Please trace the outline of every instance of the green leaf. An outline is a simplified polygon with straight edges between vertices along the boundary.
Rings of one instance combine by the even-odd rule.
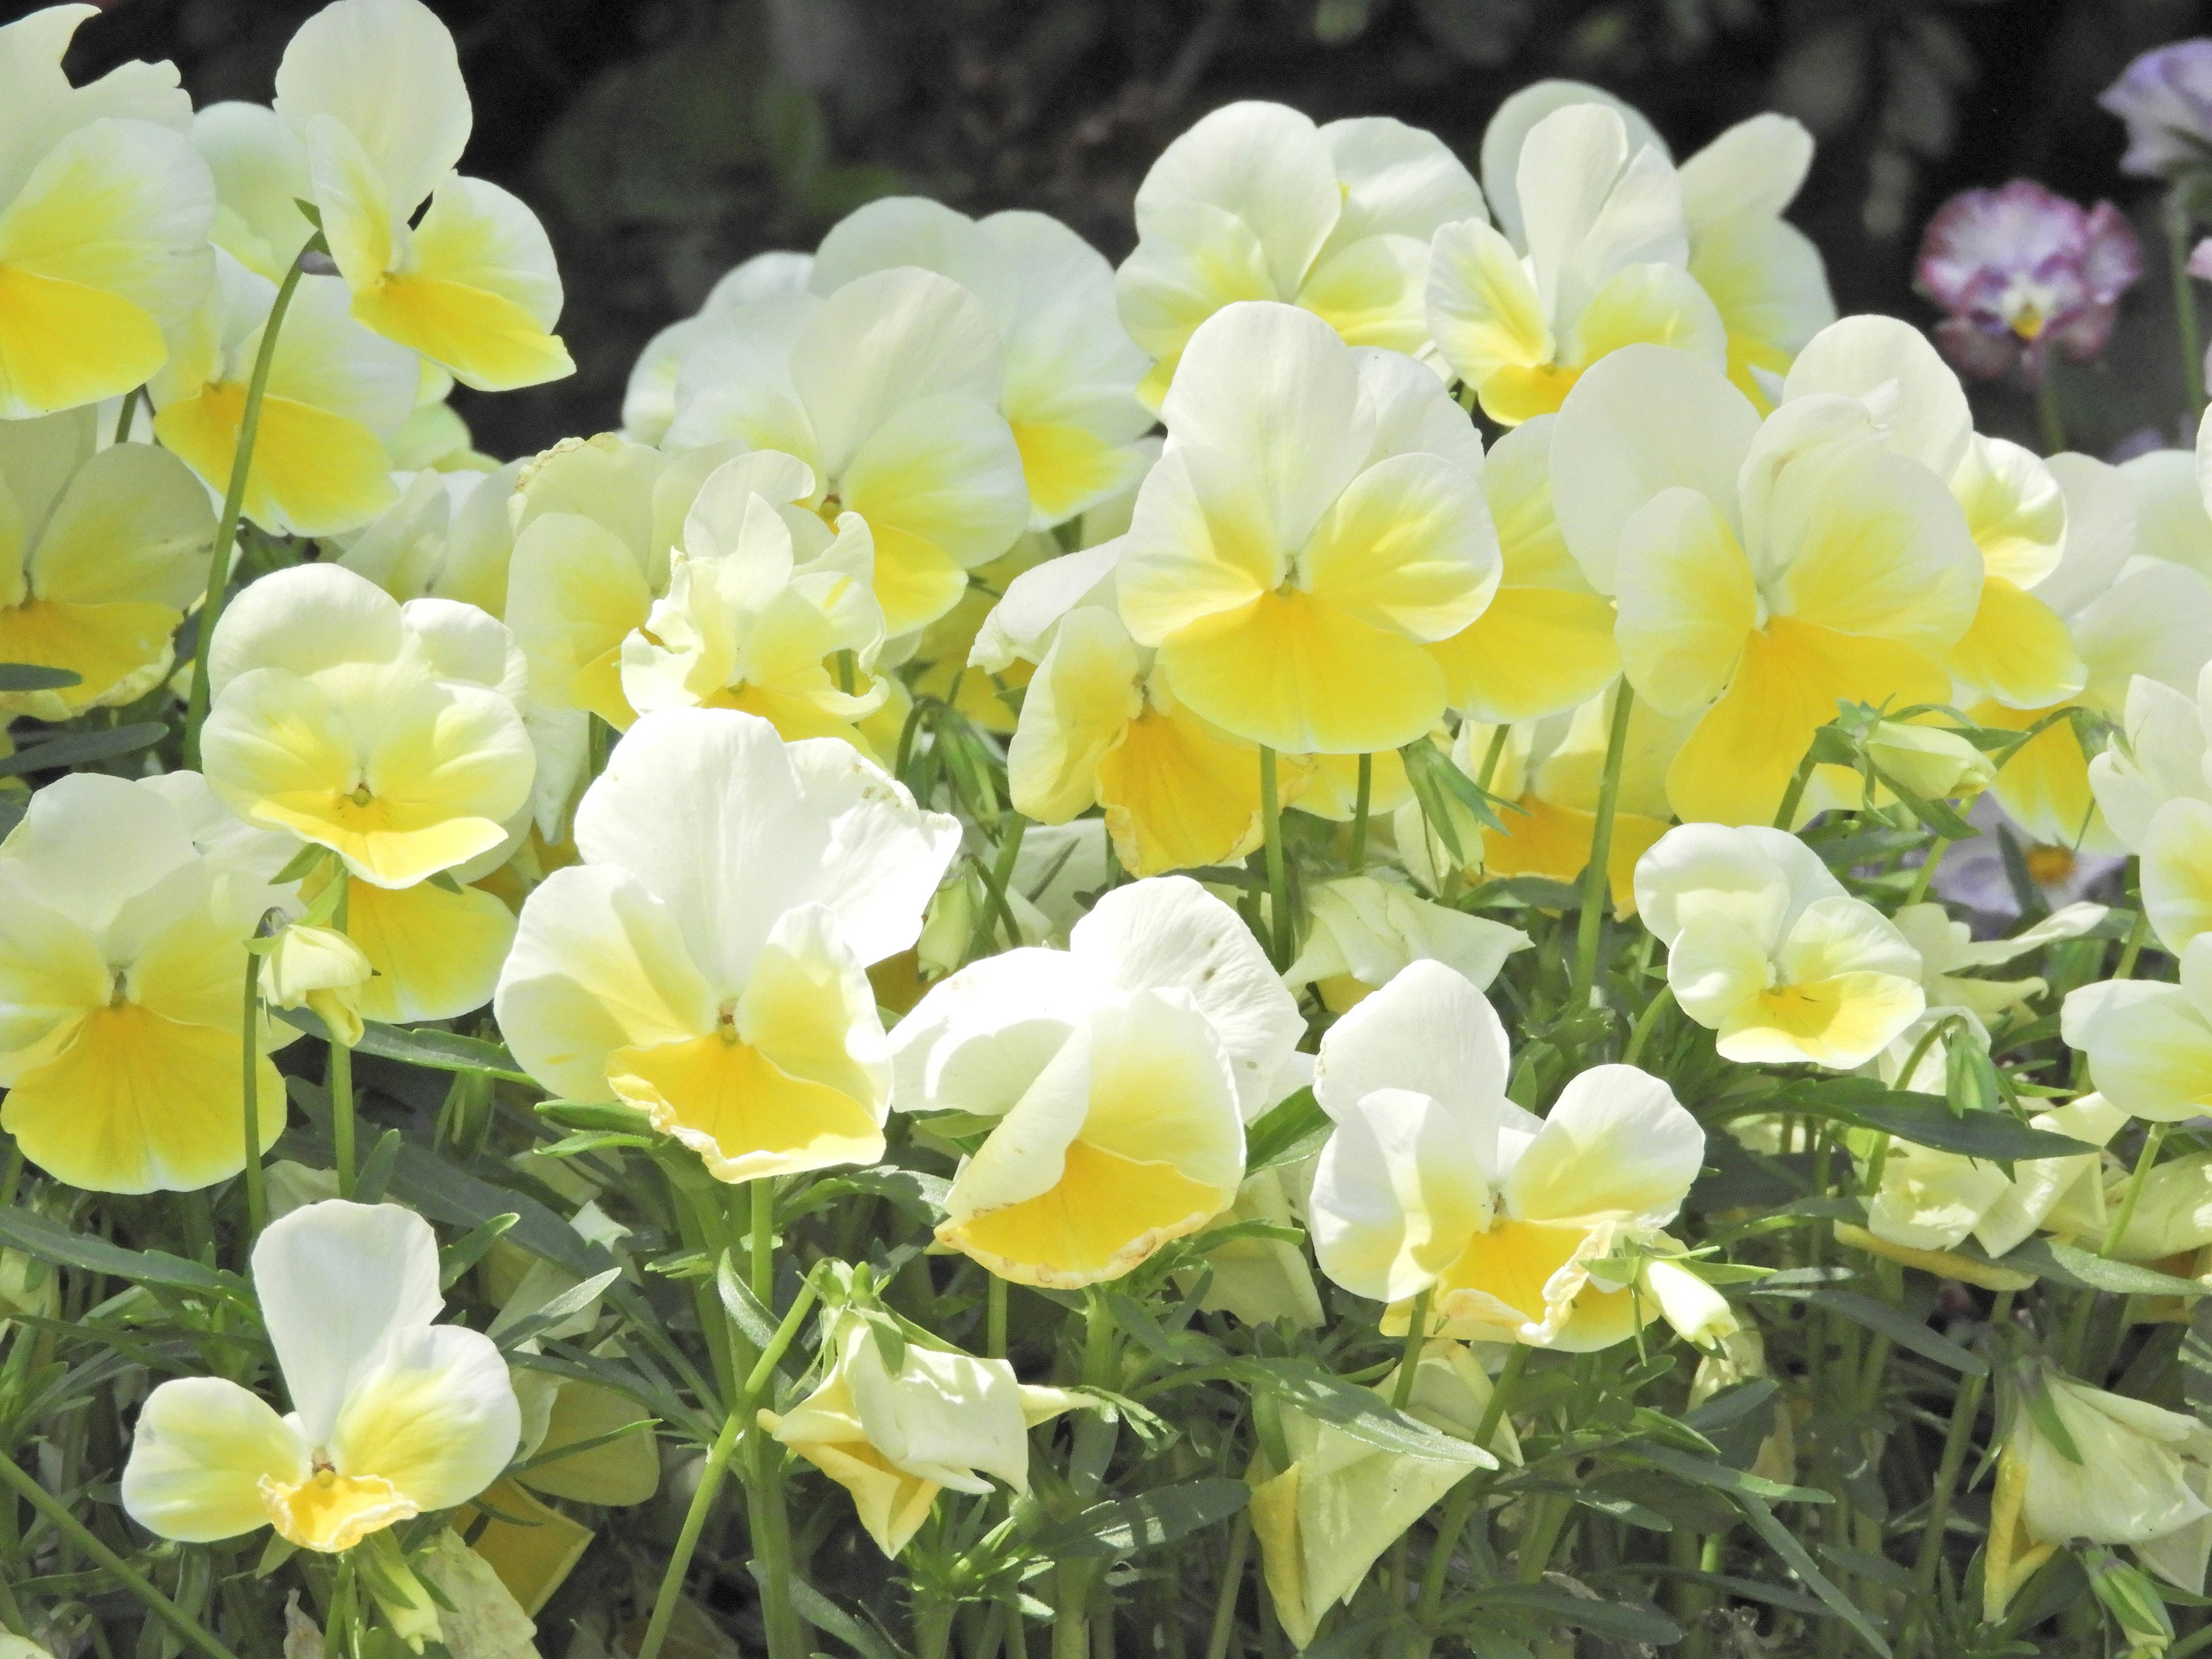
[[[2087,1143],[2033,1127],[2008,1113],[1994,1111],[1954,1112],[1946,1099],[1932,1095],[1887,1089],[1870,1079],[1844,1079],[1784,1091],[1766,1103],[1763,1109],[1810,1113],[1897,1135],[1919,1145],[1999,1164],[2096,1154],[2100,1149]]]
[[[520,1218],[516,1212],[508,1212],[482,1223],[452,1244],[443,1247],[440,1252],[440,1289],[450,1290]]]
[[[844,1611],[795,1573],[786,1578],[793,1611],[806,1623],[846,1644],[865,1659],[907,1659],[903,1650],[872,1626]],[[757,1558],[746,1564],[757,1580],[764,1569]]]
[[[0,757],[0,776],[9,776],[118,757],[152,747],[168,734],[166,724],[155,721],[130,724],[106,730],[65,732],[34,744],[27,744],[12,755]]]
[[[1776,1516],[1760,1496],[1743,1492],[1737,1498],[1747,1521],[1772,1550],[1828,1609],[1850,1626],[1881,1659],[1891,1659],[1891,1649],[1859,1607],[1844,1595],[1822,1572],[1791,1531]]]
[[[560,1127],[577,1130],[598,1130],[643,1136],[652,1133],[649,1117],[643,1110],[617,1103],[592,1103],[556,1099],[538,1103],[533,1109],[537,1115]]]
[[[1729,1492],[1741,1499],[1773,1499],[1824,1504],[1834,1502],[1832,1495],[1822,1490],[1780,1484],[1719,1462],[1643,1440],[1621,1446],[1621,1452],[1685,1480]]]
[[[0,1210],[0,1243],[9,1245],[41,1261],[115,1277],[134,1284],[158,1285],[252,1302],[252,1291],[240,1275],[160,1251],[134,1251],[94,1235],[79,1233],[30,1210],[17,1207]]]
[[[525,1341],[568,1321],[591,1306],[621,1277],[621,1269],[616,1266],[585,1279],[547,1301],[530,1314],[497,1329],[496,1340],[502,1352],[513,1350]]]
[[[1165,1544],[1235,1514],[1248,1504],[1251,1490],[1241,1480],[1218,1478],[1200,1480],[1095,1504],[1066,1520],[1042,1529],[1030,1542],[1037,1554],[1055,1560],[1073,1557],[1120,1558]]]
[[[402,1027],[367,1021],[362,1042],[354,1046],[356,1053],[429,1069],[448,1072],[483,1072],[507,1080],[526,1084],[534,1083],[502,1045],[439,1030]],[[305,1009],[270,1009],[280,1020],[328,1042],[329,1033],[317,1017]]]
[[[772,1313],[756,1297],[739,1272],[734,1253],[725,1250],[717,1265],[714,1276],[717,1291],[726,1312],[756,1352],[763,1352],[773,1344],[779,1323]]]
[[[2069,1287],[2123,1295],[2203,1297],[2212,1290],[2197,1280],[2170,1275],[2131,1263],[2109,1260],[2046,1236],[2031,1239],[1997,1261],[1997,1265],[2030,1273]]]
[[[0,692],[23,692],[63,689],[82,684],[82,677],[75,672],[58,667],[9,662],[0,664]]]
[[[1486,1449],[1437,1430],[1399,1411],[1376,1393],[1306,1361],[1291,1358],[1237,1358],[1218,1369],[1232,1380],[1268,1395],[1367,1444],[1392,1452],[1488,1468],[1497,1468],[1497,1461]]]
[[[1890,1338],[1892,1341],[1965,1376],[1987,1376],[1988,1364],[1978,1355],[1892,1305],[1847,1290],[1820,1289],[1795,1294],[1798,1297]]]
[[[1707,1437],[1759,1409],[1778,1391],[1778,1384],[1771,1377],[1757,1377],[1719,1391],[1681,1416],[1682,1424]]]
[[[1574,1594],[1564,1589],[1547,1583],[1495,1585],[1479,1589],[1471,1599],[1476,1606],[1522,1608],[1547,1615],[1553,1620],[1618,1641],[1665,1645],[1679,1643],[1684,1633],[1672,1620],[1653,1610]]]
[[[1247,1131],[1247,1174],[1298,1161],[1317,1152],[1333,1130],[1333,1122],[1319,1105],[1310,1087],[1301,1087],[1261,1115]]]

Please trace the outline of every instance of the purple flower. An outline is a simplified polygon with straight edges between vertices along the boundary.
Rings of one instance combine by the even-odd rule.
[[[2035,843],[2002,810],[1992,795],[1984,793],[1967,813],[1969,823],[1983,832],[1978,838],[1953,844],[1931,883],[1937,896],[1964,909],[1977,937],[2001,937],[2021,915],[2021,906],[2002,842],[2010,842],[2041,906],[2052,911],[2091,895],[2124,867],[2124,858],[2079,854],[2069,848]]]
[[[2096,356],[2109,337],[2118,299],[2142,274],[2140,245],[2126,219],[2108,202],[2087,210],[2029,180],[2016,180],[1999,189],[1964,192],[1945,204],[1930,221],[1922,243],[1915,278],[1918,289],[1950,314],[1935,331],[1940,344],[1960,368],[1992,377],[2021,362],[2032,380],[2040,375],[2044,355],[2054,343],[2077,362]]]
[[[2137,175],[2169,177],[2212,165],[2212,40],[2197,39],[2158,48],[2136,58],[2098,101],[2126,124],[2130,143],[2120,165],[2123,171]]]

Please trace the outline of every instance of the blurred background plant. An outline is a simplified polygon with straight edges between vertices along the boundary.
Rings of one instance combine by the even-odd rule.
[[[1288,101],[1317,118],[1384,112],[1435,131],[1473,163],[1485,121],[1506,93],[1541,76],[1594,81],[1648,112],[1680,156],[1760,108],[1796,115],[1820,139],[1817,162],[1791,216],[1821,246],[1842,312],[1884,311],[1933,325],[1941,313],[1911,286],[1923,226],[1954,192],[2028,176],[2085,206],[2109,198],[2133,220],[2154,270],[2165,249],[2155,183],[2122,176],[2123,126],[2095,100],[2136,52],[2212,27],[2198,0],[433,0],[458,37],[477,115],[466,167],[524,195],[551,231],[571,297],[562,326],[580,369],[576,377],[495,399],[460,395],[482,448],[507,457],[615,424],[623,376],[647,337],[696,307],[722,270],[768,247],[805,247],[859,203],[892,191],[927,193],[975,214],[1024,205],[1064,218],[1115,261],[1131,246],[1130,200],[1165,142],[1210,107],[1248,95]],[[81,32],[69,67],[79,81],[130,58],[173,58],[200,99],[266,98],[282,46],[315,0],[110,0],[107,15]],[[2102,359],[2063,372],[2067,429],[2074,446],[2103,454],[2155,431],[2185,444],[2169,283],[2147,280],[2130,293]],[[2038,428],[2033,392],[2014,375],[1975,386],[1981,429],[2032,441]]]

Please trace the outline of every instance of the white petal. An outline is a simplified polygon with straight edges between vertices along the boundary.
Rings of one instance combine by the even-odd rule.
[[[1135,218],[1140,238],[1154,234],[1153,219],[1160,210],[1184,204],[1200,204],[1226,210],[1247,224],[1261,246],[1278,294],[1294,295],[1328,237],[1340,212],[1340,189],[1328,146],[1313,123],[1300,112],[1279,104],[1249,101],[1229,105],[1207,114],[1170,143],[1152,165],[1135,198]]]
[[[842,936],[863,965],[869,965],[911,945],[919,936],[924,908],[957,849],[961,830],[955,818],[919,808],[905,787],[839,739],[817,738],[789,744],[787,753],[805,805],[830,820],[830,840],[817,890],[806,896],[829,906],[839,919]]]
[[[1499,1127],[1528,1127],[1534,1120],[1504,1097],[1510,1057],[1507,1034],[1486,997],[1463,976],[1438,961],[1413,961],[1387,984],[1361,1001],[1329,1029],[1322,1041],[1313,1088],[1322,1108],[1340,1122],[1360,1100],[1379,1089],[1407,1090],[1431,1097],[1474,1125],[1486,1167]]]
[[[1320,1154],[1307,1206],[1317,1263],[1328,1277],[1354,1294],[1385,1302],[1401,1301],[1428,1287],[1492,1218],[1492,1199],[1478,1124],[1425,1094],[1388,1087],[1368,1093],[1339,1117],[1336,1128]]]
[[[400,605],[374,583],[338,565],[319,562],[283,568],[249,585],[224,611],[210,645],[210,685],[217,698],[231,680],[251,670],[277,666],[303,676],[339,662],[389,662],[401,654],[405,631]]]
[[[1784,383],[1784,401],[1820,393],[1838,394],[1867,401],[1886,427],[1888,446],[1923,463],[1940,478],[1948,480],[1957,470],[1972,436],[1972,416],[1958,377],[1920,330],[1897,319],[1864,314],[1846,318],[1820,331],[1794,361]]]
[[[2063,453],[2047,459],[2045,465],[2058,483],[2065,500],[2067,533],[2057,567],[2038,585],[2035,595],[2063,617],[2070,618],[2109,587],[2137,547],[2140,531],[2143,551],[2154,552],[2154,514],[2136,488],[2141,475],[2130,470],[2156,457],[2148,455],[2118,469],[2087,455]],[[2196,500],[2194,474],[2185,470],[2181,483],[2189,493],[2190,508],[2202,519],[2203,508]],[[2207,520],[2206,537],[2212,543],[2212,520]],[[2212,571],[2212,556],[2203,568]]]
[[[258,1488],[264,1477],[290,1486],[308,1478],[311,1452],[298,1431],[261,1399],[226,1378],[191,1377],[165,1381],[151,1392],[137,1418],[129,1458],[120,1480],[121,1502],[133,1520],[161,1537],[200,1544],[237,1536],[269,1524]]]
[[[980,301],[957,284],[933,272],[905,267],[865,276],[840,289],[808,317],[790,347],[790,372],[812,422],[822,469],[838,477],[876,428],[920,398],[948,393],[962,393],[995,407],[1003,372],[998,336]]]
[[[1767,112],[1735,124],[1680,165],[1685,212],[1693,235],[1704,228],[1740,213],[1776,218],[1788,207],[1802,186],[1813,159],[1814,139],[1803,125],[1786,116]]]
[[[398,213],[408,216],[458,162],[471,127],[471,108],[452,35],[420,0],[336,0],[303,24],[288,46],[276,73],[275,108],[304,137],[314,115],[333,116],[355,134],[382,173]]]
[[[1485,130],[1480,155],[1483,185],[1498,227],[1511,239],[1525,246],[1523,210],[1516,179],[1522,149],[1531,131],[1549,114],[1573,104],[1595,104],[1614,111],[1624,121],[1631,149],[1650,147],[1663,157],[1668,154],[1665,142],[1639,112],[1604,89],[1585,82],[1548,78],[1524,87],[1500,104]]]
[[[1703,1163],[1705,1133],[1664,1082],[1632,1066],[1604,1064],[1571,1079],[1543,1121],[1542,1128],[1504,1177],[1504,1190],[1508,1209],[1517,1218],[1533,1220],[1576,1218],[1614,1213],[1646,1226],[1665,1225],[1676,1214]]]

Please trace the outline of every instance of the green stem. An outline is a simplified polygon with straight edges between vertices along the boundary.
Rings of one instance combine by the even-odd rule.
[[[676,1545],[669,1559],[636,1659],[657,1659],[678,1602],[692,1559],[742,1431],[743,1412],[732,1411],[708,1450],[700,1480],[686,1512]]]
[[[1260,789],[1267,874],[1270,902],[1271,953],[1277,970],[1287,969],[1293,957],[1295,935],[1289,903],[1277,775],[1277,757],[1272,747],[1260,746]]]
[[[918,1659],[945,1659],[949,1648],[955,1610],[952,1604],[941,1599],[933,1599],[915,1606],[913,1616],[915,1650]]]
[[[1410,1401],[1420,1356],[1426,1340],[1433,1291],[1433,1285],[1423,1288],[1413,1299],[1393,1391],[1392,1406],[1402,1412]]]
[[[1933,1590],[1957,1483],[1970,1448],[1988,1377],[1986,1373],[1967,1376],[1960,1381],[1935,1480],[1927,1521],[1923,1526],[1915,1571],[1917,1594],[1924,1598]],[[2014,1292],[2008,1291],[1997,1293],[1990,1319],[1993,1328],[2003,1326],[2008,1316]]]
[[[199,738],[210,708],[209,669],[213,635],[221,616],[263,404],[282,324],[303,274],[301,258],[325,246],[319,230],[292,261],[281,283],[263,329],[242,410],[236,447],[210,562],[206,591],[199,614],[183,750],[186,767],[197,768],[200,763]]]
[[[2136,915],[2126,940],[2113,976],[2116,980],[2124,980],[2131,978],[2144,945],[2148,932],[2147,909],[2143,908],[2142,900],[2138,890]]]
[[[1007,1339],[1007,1281],[994,1273],[988,1273],[988,1279],[986,1319],[986,1358],[1002,1358],[1006,1356]]]
[[[1599,945],[1609,886],[1609,863],[1633,699],[1633,691],[1625,678],[1618,681],[1588,864],[1583,873],[1573,982],[1577,1006],[1596,1001]]]
[[[1205,1659],[1226,1659],[1234,1628],[1236,1603],[1239,1595],[1251,1537],[1249,1513],[1240,1510],[1232,1531],[1229,1552],[1217,1593]]]
[[[1674,1002],[1674,994],[1671,983],[1664,983],[1638,1017],[1622,1055],[1622,1063],[1633,1065],[1638,1061],[1660,1018]]]
[[[1450,1561],[1468,1518],[1487,1495],[1497,1470],[1477,1470],[1461,1480],[1450,1493],[1439,1521],[1425,1570],[1415,1618],[1422,1628],[1432,1632],[1442,1610]],[[1505,1417],[1533,1351],[1517,1342],[1509,1353],[1473,1437],[1474,1444],[1491,1451],[1496,1431]]]
[[[2100,1247],[2100,1255],[2109,1258],[2120,1245],[2139,1204],[2148,1174],[2155,1164],[2169,1125],[2163,1122],[2153,1122],[2148,1126],[2144,1143],[2124,1195],[2121,1206],[2110,1223]]]
[[[237,1659],[231,1650],[115,1553],[70,1512],[70,1509],[4,1454],[0,1454],[0,1480],[45,1516],[75,1547],[96,1563],[189,1645],[210,1659]]]
[[[326,1087],[331,1106],[333,1143],[339,1197],[350,1199],[356,1181],[356,1129],[350,1048],[333,1034],[329,1040]]]
[[[755,1179],[750,1182],[750,1289],[763,1308],[774,1309],[774,1255],[776,1197],[776,1178],[771,1176]]]
[[[120,410],[112,442],[118,446],[128,441],[137,406],[144,388],[134,388],[123,395]]]
[[[1512,728],[1509,724],[1500,723],[1494,729],[1487,746],[1476,781],[1478,787],[1486,793],[1492,793],[1492,781],[1502,757]]]
[[[2171,274],[2190,422],[2193,428],[2203,407],[2206,398],[2202,343],[2196,306],[2194,282],[2185,268],[2190,256],[2192,221],[2185,201],[2186,181],[2174,185],[2166,197],[2165,216]]]
[[[1355,804],[1349,863],[1354,874],[1363,871],[1365,865],[1372,790],[1373,755],[1364,753],[1358,756]]]
[[[1778,807],[1772,827],[1788,831],[1794,829],[1794,821],[1815,764],[1814,752],[1808,739],[1808,744]]]
[[[1935,840],[1926,854],[1904,902],[1908,905],[1919,903],[1925,899],[1937,869],[1952,842],[1948,839],[1939,836]]]
[[[243,1172],[248,1225],[240,1248],[249,1263],[253,1245],[268,1220],[258,1103],[259,1049],[258,1036],[261,1012],[258,983],[260,957],[248,953],[245,975],[242,1080],[244,1155]]]
[[[1019,813],[1011,813],[1001,837],[989,876],[986,894],[971,931],[968,955],[972,961],[989,951],[994,926],[1001,926],[1009,947],[1018,947],[1022,940],[1006,896],[1026,830],[1027,819]]]

